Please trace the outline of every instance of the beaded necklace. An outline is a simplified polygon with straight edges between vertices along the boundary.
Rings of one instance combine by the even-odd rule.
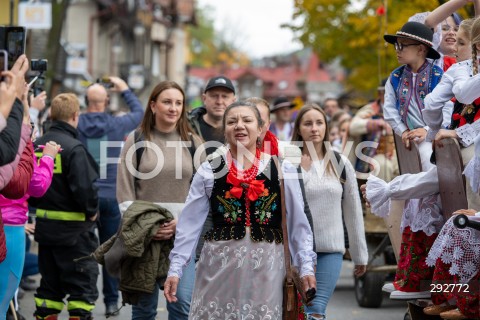
[[[245,211],[246,219],[246,226],[251,226],[250,215],[250,205],[251,201],[255,201],[264,190],[264,180],[254,180],[258,174],[261,150],[257,148],[252,166],[248,169],[244,170],[238,170],[232,158],[231,153],[227,153],[227,161],[229,169],[229,173],[227,175],[227,183],[232,184],[232,188],[230,190],[230,194],[238,199],[240,199],[244,191],[246,192],[245,200],[246,212]]]

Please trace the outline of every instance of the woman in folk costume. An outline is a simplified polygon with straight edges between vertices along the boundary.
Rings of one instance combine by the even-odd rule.
[[[439,315],[444,319],[476,319],[480,318],[480,302],[478,293],[480,281],[480,231],[469,228],[461,229],[457,228],[453,223],[456,214],[464,214],[469,216],[469,220],[480,221],[480,212],[472,209],[466,210],[458,210],[445,224],[438,236],[431,249],[427,261],[427,265],[435,267],[433,279],[431,287],[433,305],[428,307],[424,308],[424,313],[430,315]]]
[[[392,72],[386,84],[385,90],[384,117],[397,135],[401,136],[405,147],[409,148],[414,142],[418,147],[421,159],[422,171],[427,171],[434,165],[429,162],[432,151],[432,143],[424,141],[427,133],[425,122],[422,116],[425,96],[432,91],[439,82],[443,73],[441,69],[427,59],[437,59],[441,56],[432,47],[433,32],[423,24],[415,22],[408,22],[394,35],[384,35],[385,40],[395,45],[398,61],[403,65]],[[405,299],[427,297],[431,294],[427,291],[422,291],[420,287],[422,280],[431,280],[433,269],[426,268],[425,261],[428,251],[443,223],[438,194],[418,199],[412,199],[406,202],[402,218],[402,242],[397,270],[394,285],[395,290],[390,297],[394,299]],[[367,182],[367,197],[372,206],[372,212],[382,216],[388,215],[390,211],[388,198],[392,192],[386,188],[386,182],[371,175]]]
[[[457,139],[461,147],[462,158],[464,166],[473,158],[474,152],[473,142],[480,131],[480,113],[479,109],[480,103],[480,95],[477,90],[479,82],[477,75],[478,71],[477,47],[480,42],[480,19],[467,19],[461,23],[457,38],[457,58],[460,62],[452,66],[444,75],[441,82],[430,96],[425,97],[426,107],[423,113],[425,120],[430,129],[427,137],[434,137],[434,141],[440,141],[445,138],[452,138]],[[440,120],[445,101],[453,98],[455,102],[450,124],[447,129],[441,129]],[[470,208],[480,210],[480,198],[477,191],[472,191],[471,183],[467,183],[467,198]],[[467,174],[467,180],[471,181],[476,175],[472,174]]]
[[[282,290],[285,273],[281,225],[281,193],[278,170],[272,157],[260,151],[257,141],[261,133],[262,121],[255,105],[247,102],[235,102],[226,109],[224,117],[224,128],[228,151],[204,162],[193,179],[186,205],[178,222],[174,248],[171,253],[169,275],[165,283],[165,296],[168,302],[175,302],[176,287],[182,275],[182,268],[188,264],[208,212],[212,209],[214,228],[205,235],[206,241],[197,266],[196,279],[189,319],[209,319],[213,315],[219,318],[234,317],[239,319],[253,317],[282,319]],[[284,160],[281,168],[284,178],[285,197],[289,243],[294,265],[298,267],[305,289],[315,288],[314,266],[316,256],[313,250],[313,236],[304,212],[303,201],[295,167]]]
[[[480,232],[469,228],[459,229],[453,226],[453,216],[444,226],[430,252],[427,261],[428,265],[435,266],[433,285],[452,284],[460,284],[469,285],[469,291],[466,286],[456,287],[456,290],[440,290],[432,295],[433,306],[425,308],[424,313],[432,315],[439,315],[445,319],[463,319],[480,317],[480,303],[478,294],[480,279]],[[478,194],[480,182],[480,120],[480,95],[477,88],[480,83],[480,75],[478,75],[478,52],[480,48],[480,19],[476,19],[473,23],[471,33],[471,39],[472,59],[458,64],[458,69],[453,80],[453,90],[457,99],[452,117],[452,127],[458,127],[454,130],[440,130],[437,136],[456,138],[463,144],[462,155],[464,162],[470,160],[464,172],[467,182],[467,194],[470,210],[460,210],[456,212],[468,215],[474,220],[480,221],[480,198]]]

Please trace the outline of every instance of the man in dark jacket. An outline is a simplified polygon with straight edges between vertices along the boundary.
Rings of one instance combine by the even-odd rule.
[[[131,111],[123,116],[116,117],[106,112],[108,106],[110,102],[109,94],[104,86],[98,83],[92,85],[87,88],[85,101],[87,108],[87,113],[80,115],[78,127],[79,138],[100,167],[100,177],[97,181],[99,201],[99,216],[98,227],[100,243],[104,243],[114,235],[119,228],[121,216],[116,198],[116,180],[118,159],[121,151],[121,147],[127,135],[139,126],[144,114],[143,109],[139,100],[124,81],[117,77],[109,77],[110,83],[114,86],[109,91],[120,92],[122,98]],[[118,313],[118,280],[113,277],[103,267],[103,291],[106,315],[113,315]]]
[[[30,198],[29,203],[37,209],[35,239],[39,244],[38,256],[39,268],[42,278],[35,296],[36,310],[36,319],[56,320],[64,305],[63,298],[68,294],[68,310],[71,320],[83,320],[92,319],[91,313],[98,295],[96,284],[98,275],[98,267],[95,261],[88,259],[75,261],[75,259],[89,255],[98,247],[98,240],[94,232],[98,206],[97,187],[95,183],[98,177],[98,166],[81,142],[77,138],[77,129],[79,114],[79,103],[75,94],[60,94],[52,100],[51,109],[52,126],[47,133],[36,141],[37,146],[53,141],[60,145],[64,150],[56,155],[53,179],[50,187],[44,196],[38,199]]]
[[[235,93],[235,89],[231,80],[224,76],[217,76],[210,79],[207,84],[202,95],[203,106],[195,109],[190,113],[189,118],[191,125],[196,132],[205,142],[210,143],[214,142],[217,146],[224,143],[224,134],[222,129],[223,117],[226,108],[231,104],[236,101]],[[206,150],[208,156],[215,151],[216,147],[212,144]]]

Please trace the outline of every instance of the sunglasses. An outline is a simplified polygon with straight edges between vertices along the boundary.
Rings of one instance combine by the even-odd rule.
[[[442,27],[442,31],[448,31],[453,30],[454,32],[458,32],[459,28],[459,26],[453,26],[453,27],[448,24],[443,24]]]
[[[401,51],[406,47],[412,46],[416,46],[420,45],[420,43],[412,44],[406,44],[398,43],[394,43],[395,50],[400,51]]]

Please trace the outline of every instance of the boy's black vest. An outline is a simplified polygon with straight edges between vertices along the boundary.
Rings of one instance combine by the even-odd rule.
[[[210,199],[214,228],[205,234],[205,240],[210,241],[229,240],[233,239],[237,240],[245,238],[246,232],[246,200],[244,191],[240,199],[233,197],[229,191],[233,185],[227,183],[227,166],[224,157],[220,156],[209,160],[215,177],[212,193]],[[270,159],[265,169],[255,178],[258,180],[264,180],[265,191],[259,196],[257,200],[250,202],[251,239],[256,242],[263,241],[270,242],[282,243],[283,239],[282,234],[281,219],[281,196],[278,172],[273,159]]]

